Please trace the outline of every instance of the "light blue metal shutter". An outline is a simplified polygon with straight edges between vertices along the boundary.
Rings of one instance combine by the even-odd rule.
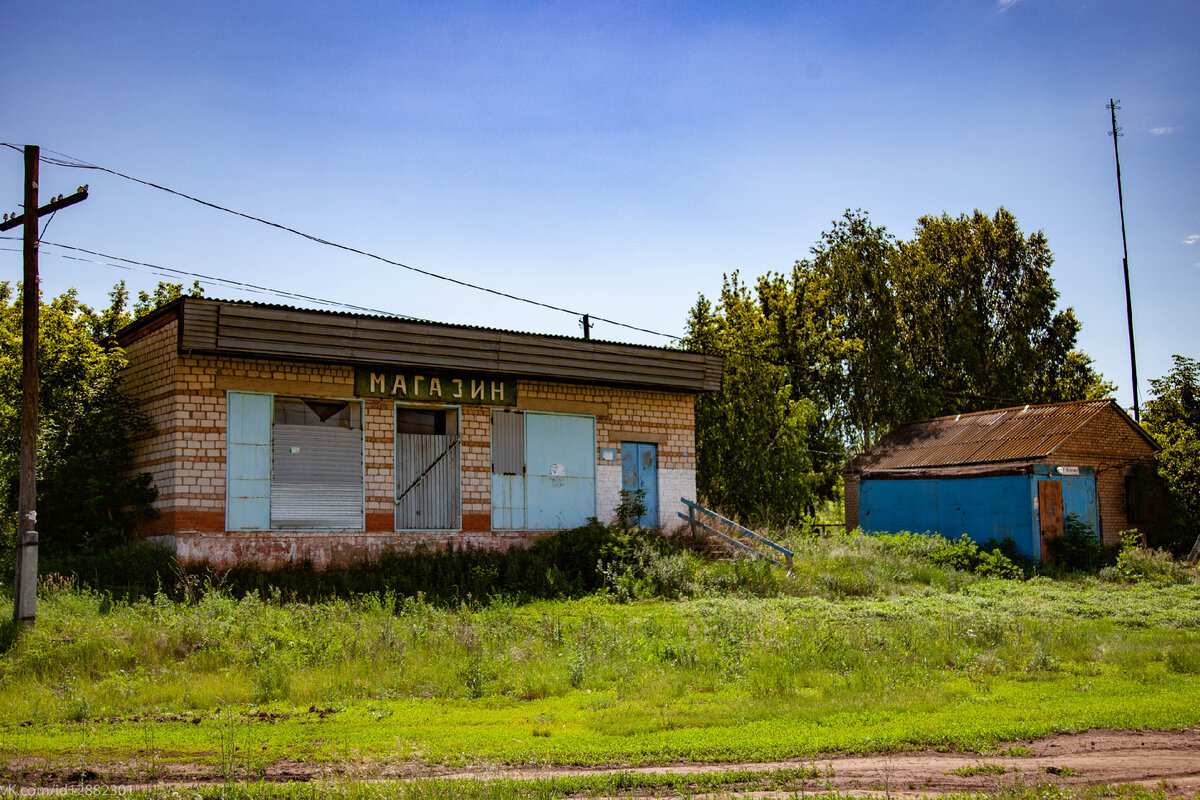
[[[491,484],[492,528],[498,530],[522,530],[525,526],[525,481],[524,414],[517,412],[493,410],[491,417]]]
[[[1090,526],[1095,533],[1100,534],[1096,487],[1096,476],[1091,474],[1061,477],[1064,517],[1074,514],[1082,523]]]
[[[270,528],[271,499],[271,434],[273,410],[273,399],[271,395],[230,391],[227,395],[226,431],[227,445],[226,478],[226,519],[225,526],[227,530],[265,530]]]
[[[595,467],[596,463],[595,422],[593,417],[525,412],[526,511],[526,528],[530,530],[561,530],[580,526],[596,515]]]

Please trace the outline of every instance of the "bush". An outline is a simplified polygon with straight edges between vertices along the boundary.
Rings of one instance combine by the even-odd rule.
[[[1108,567],[1101,571],[1101,578],[1108,581],[1134,583],[1148,582],[1158,584],[1185,584],[1194,580],[1194,573],[1188,566],[1177,561],[1165,550],[1142,547],[1141,538],[1137,530],[1122,532],[1120,550],[1114,566]]]
[[[886,549],[890,549],[912,558],[927,561],[933,565],[988,577],[1008,579],[1018,579],[1024,577],[1024,570],[997,546],[990,551],[982,549],[965,533],[956,541],[937,534],[900,533],[879,535],[873,538]]]
[[[1064,521],[1064,534],[1051,542],[1051,555],[1050,562],[1055,572],[1083,572],[1094,573],[1112,559],[1112,555],[1102,544],[1098,535],[1091,525],[1082,521],[1074,514],[1068,514]]]

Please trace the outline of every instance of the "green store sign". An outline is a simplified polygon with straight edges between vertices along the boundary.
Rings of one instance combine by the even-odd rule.
[[[387,370],[357,367],[355,371],[355,396],[421,402],[433,402],[501,406],[515,406],[517,401],[517,383],[515,379],[484,375]]]

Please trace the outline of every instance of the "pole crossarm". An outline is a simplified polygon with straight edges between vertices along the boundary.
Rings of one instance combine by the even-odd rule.
[[[38,218],[83,201],[88,197],[88,187],[85,186],[70,196],[57,198],[38,209],[37,214]],[[6,231],[24,225],[27,215],[23,213],[8,218],[6,221],[0,222],[0,231]]]

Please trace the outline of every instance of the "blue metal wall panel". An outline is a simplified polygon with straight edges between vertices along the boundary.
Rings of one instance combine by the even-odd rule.
[[[526,528],[530,530],[560,530],[580,526],[596,515],[595,467],[596,463],[595,422],[593,417],[525,412]]]
[[[915,480],[864,480],[860,487],[860,526],[868,532],[897,532],[904,531],[937,533],[955,539],[965,533],[973,540],[982,544],[1011,538],[1020,554],[1037,558],[1039,553],[1036,527],[1031,523],[1031,476],[991,476],[991,477]]]
[[[621,442],[620,447],[622,462],[622,490],[630,492],[641,490],[644,494],[643,501],[645,512],[637,521],[642,527],[651,528],[657,527],[659,523],[658,510],[657,445],[652,443]]]
[[[273,395],[241,392],[228,392],[227,397],[226,432],[227,444],[226,473],[226,519],[225,526],[227,530],[266,530],[270,528],[271,440],[273,413]]]

